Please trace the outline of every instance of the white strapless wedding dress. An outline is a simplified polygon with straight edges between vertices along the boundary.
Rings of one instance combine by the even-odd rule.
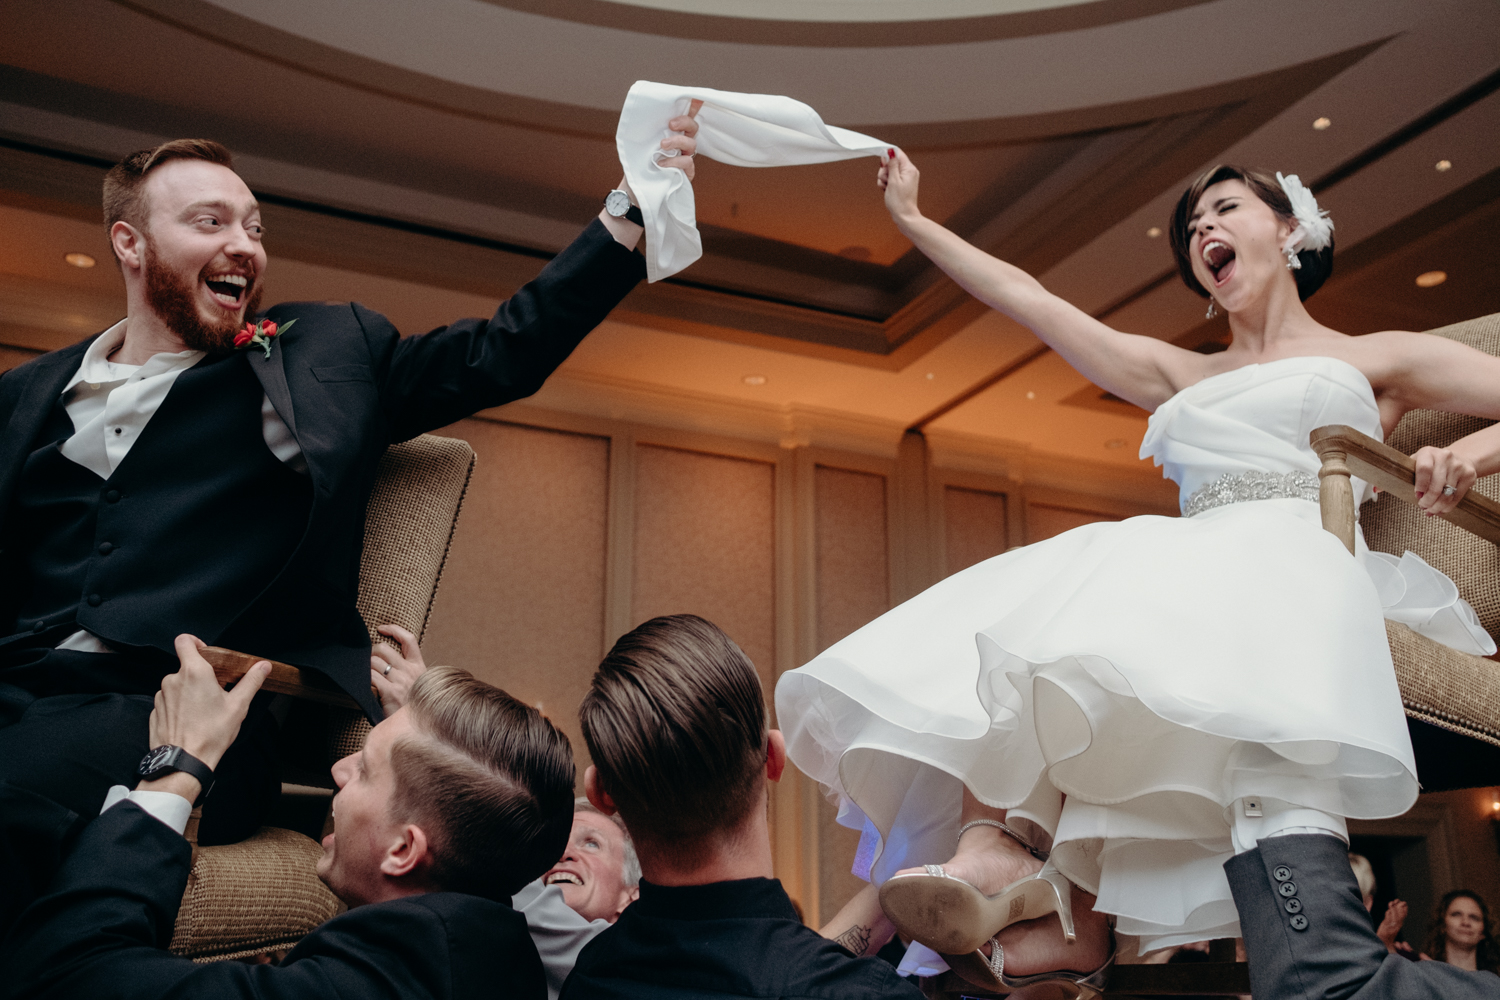
[[[981,800],[1037,822],[1053,835],[1056,862],[1146,948],[1238,934],[1238,919],[1221,865],[1232,855],[1231,822],[1245,799],[1266,798],[1353,819],[1404,814],[1419,793],[1414,762],[1382,620],[1383,613],[1454,647],[1487,654],[1496,648],[1450,580],[1416,557],[1369,553],[1360,538],[1357,559],[1321,526],[1311,429],[1344,423],[1380,439],[1382,431],[1373,391],[1361,372],[1339,359],[1308,357],[1252,365],[1206,379],[1172,397],[1153,414],[1141,450],[1180,485],[1184,518],[1149,516],[1091,524],[984,561],[941,582],[837,643],[777,683],[775,708],[794,764],[829,790],[844,825],[865,831],[854,871],[879,883],[901,868],[944,861],[955,851],[963,784]],[[1370,491],[1356,479],[1357,500]]]

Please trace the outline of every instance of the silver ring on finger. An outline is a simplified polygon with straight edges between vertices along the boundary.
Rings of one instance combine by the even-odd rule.
[[[1452,485],[1445,485],[1442,491],[1442,495],[1449,497],[1455,496],[1457,492],[1456,488]]]
[[[392,665],[388,663],[385,667],[383,671],[383,676],[388,677],[392,669]]]

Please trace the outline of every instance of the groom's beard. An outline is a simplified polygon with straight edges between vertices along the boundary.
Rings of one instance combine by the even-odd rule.
[[[147,302],[168,328],[179,337],[189,349],[212,353],[229,351],[232,347],[235,336],[244,326],[244,322],[231,317],[212,324],[204,322],[199,312],[196,299],[197,285],[160,262],[151,241],[147,238],[144,264]],[[243,315],[247,318],[256,314],[263,290],[257,279],[252,281]],[[196,276],[201,281],[203,272]]]

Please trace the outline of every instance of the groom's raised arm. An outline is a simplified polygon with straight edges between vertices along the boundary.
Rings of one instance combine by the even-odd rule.
[[[630,219],[604,211],[534,279],[505,301],[490,320],[465,319],[421,336],[400,339],[387,318],[358,306],[354,309],[370,344],[391,440],[404,440],[485,409],[531,395],[646,274],[644,258],[633,249],[645,230]],[[678,154],[662,163],[694,176],[697,122],[688,114],[665,123],[674,134],[661,141],[661,146]]]

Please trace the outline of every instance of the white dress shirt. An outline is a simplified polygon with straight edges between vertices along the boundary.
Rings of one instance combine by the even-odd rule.
[[[189,801],[181,796],[170,792],[139,790],[132,791],[122,784],[110,787],[101,810],[101,815],[121,801],[133,801],[146,812],[178,833],[183,835],[193,807]]]
[[[63,404],[75,431],[60,447],[60,454],[106,480],[114,473],[170,391],[178,376],[205,358],[205,352],[193,350],[155,354],[141,366],[110,362],[109,357],[124,342],[127,320],[122,320],[101,334],[86,351],[78,369],[62,390]],[[274,456],[297,471],[306,474],[306,464],[297,441],[264,394],[261,407],[263,439]],[[108,646],[86,630],[77,631],[58,644],[57,648],[89,652],[110,652]]]

